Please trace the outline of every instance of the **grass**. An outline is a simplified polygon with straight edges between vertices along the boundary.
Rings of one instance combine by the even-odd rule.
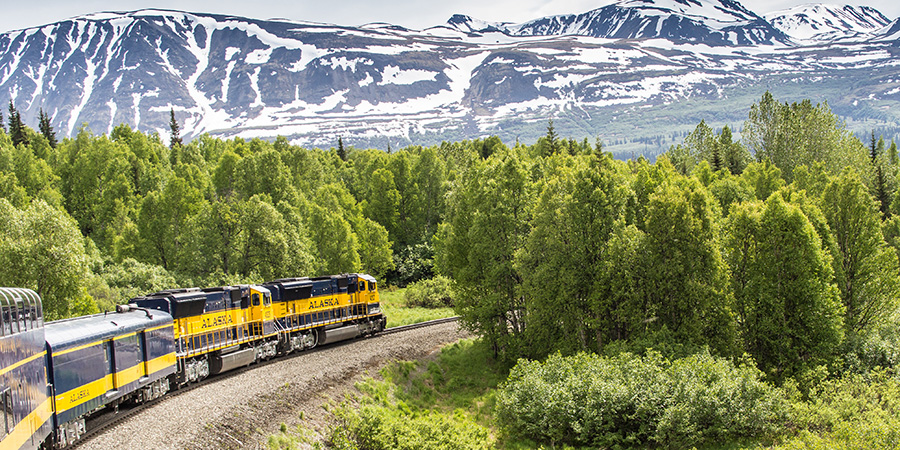
[[[403,297],[405,289],[397,289],[387,288],[379,292],[382,309],[388,320],[387,327],[389,328],[423,322],[441,318],[451,317],[456,315],[452,308],[435,308],[407,307]]]
[[[495,365],[489,347],[476,340],[464,340],[443,348],[435,360],[409,361],[397,361],[380,370],[382,380],[368,378],[356,385],[361,394],[345,401],[332,410],[340,424],[333,430],[331,441],[335,449],[348,450],[368,449],[373,450],[399,449],[404,450],[456,449],[465,450],[485,450],[495,447],[495,435],[492,424],[493,420],[494,391],[504,378],[505,371]]]

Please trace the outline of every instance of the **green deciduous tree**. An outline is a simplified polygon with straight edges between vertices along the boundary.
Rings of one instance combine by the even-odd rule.
[[[639,226],[646,235],[639,249],[642,256],[640,272],[639,296],[633,300],[639,303],[631,308],[632,315],[640,311],[640,316],[632,316],[632,320],[646,320],[650,331],[666,328],[680,341],[697,345],[707,344],[719,352],[729,354],[733,341],[731,314],[731,298],[726,289],[726,268],[719,250],[717,223],[719,219],[719,212],[713,198],[698,181],[675,176],[662,183],[650,196],[645,218]]]
[[[821,241],[811,223],[799,208],[785,202],[780,194],[776,192],[764,204],[757,202],[739,205],[730,215],[726,227],[730,230],[724,241],[725,257],[731,269],[731,283],[735,298],[735,310],[745,350],[755,358],[760,368],[774,380],[779,381],[798,376],[818,365],[832,362],[843,335],[843,309],[837,288],[832,284],[833,274],[830,257],[822,248]]]
[[[389,170],[385,168],[380,168],[373,172],[369,179],[369,186],[368,199],[363,201],[363,210],[366,216],[379,223],[387,230],[390,235],[396,236],[400,233],[398,232],[400,214],[399,210],[400,204],[400,194],[395,185],[393,173]]]
[[[767,159],[759,163],[752,163],[747,166],[741,176],[746,183],[752,190],[758,200],[765,201],[773,193],[785,185],[782,175],[782,171]]]
[[[6,199],[0,199],[0,213],[5,218],[0,224],[0,284],[7,286],[27,287],[33,289],[42,297],[45,320],[51,320],[96,312],[96,305],[86,292],[84,286],[88,270],[84,241],[76,223],[63,211],[52,207],[39,199],[23,210],[16,209]]]
[[[860,171],[865,168],[867,156],[863,145],[845,129],[844,125],[830,109],[826,103],[813,105],[810,100],[804,100],[798,103],[789,104],[776,101],[770,92],[766,92],[758,103],[752,105],[748,120],[744,123],[743,140],[759,161],[768,159],[782,171],[782,175],[787,182],[793,181],[793,169],[800,165],[809,165],[816,161],[823,161],[825,169],[837,175],[846,167],[853,167]]]
[[[495,353],[515,357],[518,338],[524,330],[524,302],[519,290],[522,279],[514,264],[514,256],[524,245],[529,229],[532,189],[528,172],[517,157],[509,154],[495,155],[465,172],[456,189],[451,194],[448,220],[439,233],[436,261],[441,273],[453,279],[458,297],[455,307],[464,327],[483,336],[491,345]]]
[[[361,261],[358,249],[358,237],[352,230],[351,226],[339,211],[312,203],[309,207],[309,229],[313,253],[316,257],[316,272],[322,274],[353,272],[358,271],[361,265]]]
[[[238,204],[237,214],[241,229],[240,240],[236,262],[239,273],[245,276],[259,276],[266,280],[309,274],[312,272],[314,263],[310,250],[310,245],[296,225],[289,224],[277,209],[271,205],[270,200],[261,196],[255,196]],[[326,273],[339,273],[351,270],[347,268],[341,269],[337,266],[331,266]],[[354,266],[348,263],[345,267],[358,268],[358,263]],[[347,242],[349,246],[353,242]],[[335,238],[341,237],[336,234]]]
[[[360,217],[357,232],[359,247],[358,251],[362,270],[379,278],[383,277],[387,272],[395,268],[395,266],[392,256],[391,243],[386,229],[378,223],[366,217]]]
[[[116,240],[136,220],[141,190],[134,184],[136,178],[135,165],[140,163],[126,143],[112,141],[106,137],[95,137],[85,130],[81,130],[74,140],[65,140],[59,149],[61,187],[66,209],[79,224],[83,234],[93,239],[102,250],[108,251]]]
[[[173,176],[160,191],[153,191],[144,198],[140,207],[138,226],[141,239],[140,253],[148,260],[168,270],[176,269],[182,266],[186,257],[185,247],[190,237],[190,219],[201,210],[202,198],[200,192],[185,179]]]
[[[617,169],[617,165],[609,156],[599,155],[587,163],[582,163],[576,168],[563,167],[558,174],[546,181],[534,210],[533,226],[524,248],[517,254],[517,268],[523,279],[523,293],[526,299],[528,332],[531,337],[530,355],[542,356],[552,349],[598,351],[617,335],[609,318],[612,308],[606,297],[607,290],[596,280],[606,260],[611,257],[607,248],[607,242],[617,223],[624,218],[630,191],[624,177]]]
[[[896,256],[888,249],[881,231],[880,212],[866,188],[856,175],[846,171],[842,176],[833,180],[825,190],[822,201],[822,210],[834,235],[839,250],[835,264],[835,276],[845,309],[845,326],[848,334],[866,334],[883,321],[896,309],[899,290],[897,275],[899,270]]]

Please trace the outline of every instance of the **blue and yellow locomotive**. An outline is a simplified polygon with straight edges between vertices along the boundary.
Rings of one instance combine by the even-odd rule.
[[[168,290],[134,299],[130,302],[140,307],[168,312],[174,317],[174,332],[179,368],[178,385],[201,380],[208,376],[295,351],[309,349],[319,345],[371,334],[384,329],[386,320],[381,311],[375,278],[364,274],[344,274],[326,277],[281,279],[257,285],[228,286],[202,289],[196,288]]]
[[[66,448],[79,440],[86,431],[86,420],[99,411],[153,400],[187,383],[282,354],[382,331],[385,326],[375,279],[365,274],[347,274],[323,277],[282,279],[257,285],[248,285],[168,290],[137,298],[113,312],[44,323],[40,297],[30,289],[0,288],[0,406],[3,416],[0,425],[0,450]]]

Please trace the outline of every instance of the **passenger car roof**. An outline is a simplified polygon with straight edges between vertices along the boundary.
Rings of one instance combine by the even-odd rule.
[[[172,324],[173,319],[168,313],[156,310],[145,311],[141,310],[134,310],[121,313],[115,312],[74,318],[45,323],[45,340],[51,351],[58,351],[79,346],[154,327]]]

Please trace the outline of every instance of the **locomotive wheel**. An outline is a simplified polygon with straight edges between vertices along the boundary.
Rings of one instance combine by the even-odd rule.
[[[312,332],[303,335],[302,340],[304,349],[310,349],[315,348],[318,344],[318,333],[314,330],[310,331]]]

